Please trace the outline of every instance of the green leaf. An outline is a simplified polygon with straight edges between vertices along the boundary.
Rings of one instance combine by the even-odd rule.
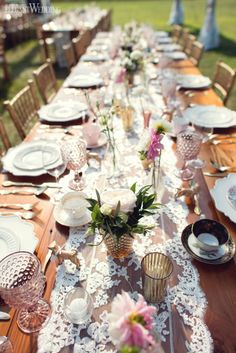
[[[95,191],[96,193],[99,206],[100,208],[101,206],[101,200],[100,195],[97,189]]]
[[[135,194],[136,190],[136,181],[130,188],[130,190],[134,192]]]
[[[118,215],[120,211],[120,207],[121,205],[120,201],[118,201],[116,209],[114,214],[114,218],[116,218]]]

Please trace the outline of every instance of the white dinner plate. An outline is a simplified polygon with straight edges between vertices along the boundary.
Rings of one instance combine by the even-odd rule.
[[[10,148],[7,153],[2,159],[3,164],[3,168],[14,175],[19,176],[38,176],[47,173],[44,167],[43,168],[42,151],[49,153],[48,154],[48,158],[50,166],[53,167],[60,163],[60,157],[57,144],[55,142],[46,140],[38,140],[36,141],[24,142],[17,146]]]
[[[73,76],[67,81],[67,86],[71,87],[82,88],[97,87],[103,85],[103,79],[95,75],[88,75],[78,74]]]
[[[206,88],[210,86],[211,85],[211,81],[208,77],[200,75],[177,75],[177,81],[178,85],[182,88],[189,89],[197,89]]]
[[[230,173],[227,177],[220,179],[217,180],[213,188],[210,192],[215,203],[217,209],[223,213],[231,219],[231,221],[235,222],[236,224],[236,196],[235,192],[236,188],[236,173]]]
[[[161,38],[168,37],[169,35],[169,33],[165,31],[157,31],[156,30],[155,35],[158,39]]]
[[[109,60],[109,59],[108,55],[100,54],[102,53],[92,52],[87,53],[89,54],[84,54],[81,58],[80,60],[84,62],[94,62],[105,61]]]
[[[12,253],[20,250],[20,241],[16,234],[13,230],[0,226],[0,260],[4,258],[6,256]]]
[[[158,45],[158,48],[157,46],[158,51],[169,52],[171,52],[176,51],[181,49],[180,45],[175,43],[170,43],[172,44],[164,44]]]
[[[158,44],[172,44],[173,43],[173,39],[170,37],[159,37],[158,40]]]
[[[74,120],[78,119],[82,117],[88,112],[88,108],[86,104],[79,102],[68,103],[66,102],[57,102],[55,103],[49,104],[42,107],[38,112],[39,115],[42,120],[44,120],[52,122],[65,122]]]
[[[20,244],[19,249],[21,251],[28,251],[32,253],[34,252],[38,243],[38,239],[35,235],[34,228],[33,224],[27,221],[21,219],[21,217],[14,215],[8,215],[4,216],[0,216],[0,228],[2,227],[6,229],[10,232],[15,233],[17,229],[17,237],[19,241]]]
[[[169,58],[173,60],[183,60],[187,59],[187,55],[183,52],[177,51],[173,51],[175,52],[167,52],[165,55]]]
[[[231,127],[236,125],[236,112],[233,111],[225,107],[210,106],[204,105],[195,105],[194,107],[190,107],[186,109],[184,113],[184,117],[187,121],[199,126],[203,127],[216,128],[220,127],[223,128]]]

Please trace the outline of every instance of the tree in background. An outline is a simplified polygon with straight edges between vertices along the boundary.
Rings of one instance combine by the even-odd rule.
[[[184,21],[184,12],[181,0],[174,0],[172,6],[170,15],[168,23],[172,25],[177,24],[182,24]]]
[[[213,49],[214,48],[218,47],[220,42],[218,26],[217,27],[215,15],[216,0],[207,0],[206,13],[205,20],[202,28],[200,32],[199,38],[200,42],[204,45],[205,50]]]

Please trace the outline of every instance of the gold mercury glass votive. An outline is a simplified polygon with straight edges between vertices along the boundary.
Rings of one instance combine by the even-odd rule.
[[[166,255],[156,252],[152,253],[148,253],[142,260],[141,264],[142,278],[143,294],[145,299],[149,302],[153,303],[157,303],[161,302],[164,298],[166,293],[167,282],[173,270],[173,265],[170,259]]]
[[[126,107],[122,108],[121,108],[120,112],[120,116],[122,120],[124,130],[127,131],[128,131],[133,127],[134,115],[134,111],[133,107],[129,106]]]

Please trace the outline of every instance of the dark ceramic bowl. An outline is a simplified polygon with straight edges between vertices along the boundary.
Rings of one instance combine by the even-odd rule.
[[[219,247],[227,243],[229,239],[229,235],[228,231],[223,224],[220,223],[214,220],[208,219],[203,219],[196,222],[192,225],[192,232],[196,240],[196,245],[201,249],[205,251],[216,251],[220,248]]]

